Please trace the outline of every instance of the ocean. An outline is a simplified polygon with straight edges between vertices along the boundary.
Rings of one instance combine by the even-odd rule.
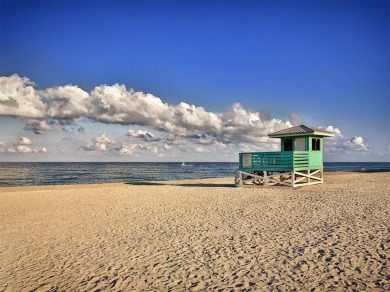
[[[227,162],[217,163],[209,162],[195,163],[188,163],[183,167],[180,162],[164,163],[110,163],[105,162],[93,163],[40,163],[0,162],[0,186],[54,185],[67,184],[89,184],[102,183],[125,182],[138,182],[193,179],[225,177],[232,177],[233,183],[234,173],[238,167],[238,163],[231,163]],[[390,171],[390,163],[386,162],[328,162],[324,164],[324,171],[332,172],[343,171]]]

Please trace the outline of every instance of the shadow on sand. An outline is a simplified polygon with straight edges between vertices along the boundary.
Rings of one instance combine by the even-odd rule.
[[[235,187],[234,183],[230,184],[226,184],[210,183],[192,183],[194,184],[188,183],[182,183],[184,184],[178,183],[169,183],[149,182],[128,182],[124,184],[126,184],[130,185],[149,186],[172,186],[191,187],[206,187],[211,188],[215,187],[216,188],[220,187],[219,188]]]

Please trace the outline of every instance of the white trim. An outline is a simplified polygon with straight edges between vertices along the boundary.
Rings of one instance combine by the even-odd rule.
[[[323,183],[323,169],[317,169],[312,172],[311,170],[307,170],[307,173],[297,171],[285,172],[281,173],[277,172],[269,175],[267,171],[259,172],[259,174],[256,174],[248,172],[240,171],[236,177],[235,181],[237,186],[242,186],[250,184],[265,187],[278,187],[282,186],[297,187],[318,184]],[[315,175],[319,174],[319,177]]]

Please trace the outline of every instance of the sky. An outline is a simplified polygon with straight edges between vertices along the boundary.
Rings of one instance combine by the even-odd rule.
[[[280,150],[279,139],[268,138],[267,134],[300,124],[327,130],[336,134],[325,142],[325,161],[390,161],[390,1],[33,1],[16,1],[0,0],[0,161],[237,161],[239,152]]]

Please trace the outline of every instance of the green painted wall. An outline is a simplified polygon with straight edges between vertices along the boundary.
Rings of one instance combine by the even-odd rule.
[[[240,153],[239,158],[239,168],[243,171],[275,171],[308,170],[323,169],[323,158],[324,142],[322,136],[310,135],[306,136],[298,136],[281,138],[281,152],[254,152],[250,159],[251,161],[251,167],[245,167],[243,160],[243,155],[252,153]],[[307,151],[295,151],[295,138],[305,138],[306,147]],[[284,151],[284,147],[285,139],[293,139],[292,143],[293,151]],[[320,139],[320,150],[312,150],[312,138]]]
[[[310,138],[309,136],[309,148],[308,148],[310,153],[309,154],[310,166],[316,168],[323,168],[323,156],[324,142],[322,137],[311,136]],[[320,139],[320,151],[316,151],[312,150],[312,140],[313,138],[318,139]]]
[[[292,148],[293,146],[292,151],[298,151],[294,148],[296,148],[296,139],[300,138],[304,138],[305,140],[306,152],[309,148],[309,141],[311,144],[311,141],[309,137],[305,137],[299,136],[297,137],[291,137],[281,138],[281,151],[284,152],[285,152],[284,149],[285,139],[292,139],[292,144],[293,142]],[[303,150],[298,150],[301,151]]]
[[[293,151],[295,151],[295,140],[298,138],[302,138],[304,137],[306,140],[306,148],[309,153],[309,167],[310,169],[314,169],[323,168],[323,150],[324,148],[323,137],[318,136],[314,135],[308,135],[310,136],[300,136],[281,138],[281,151],[284,152],[284,140],[287,139],[292,139],[293,141]],[[320,149],[322,149],[318,151],[312,150],[312,140],[313,138],[318,139],[320,139]]]

